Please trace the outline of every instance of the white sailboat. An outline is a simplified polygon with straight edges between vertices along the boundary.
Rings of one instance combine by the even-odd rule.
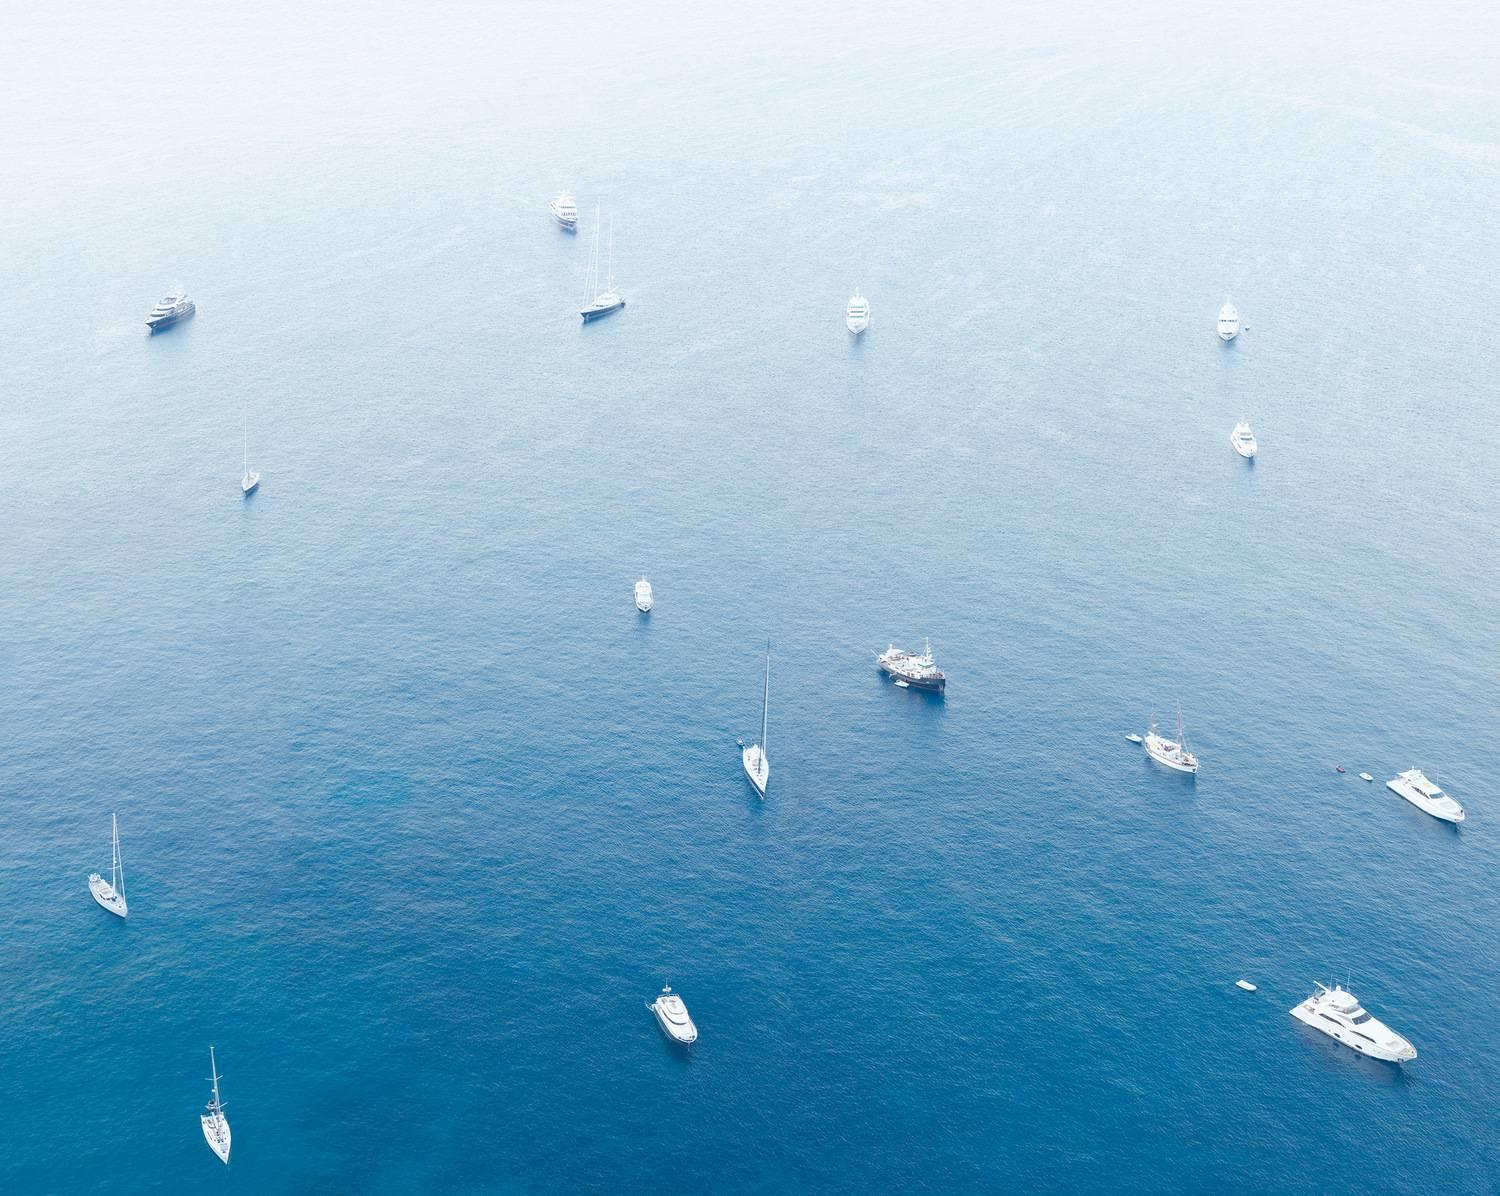
[[[606,283],[601,291],[599,287],[599,215],[597,205],[593,247],[585,295],[580,314],[585,323],[609,314],[625,306],[625,300],[614,288],[612,272],[612,216],[609,225]]]
[[[218,1082],[221,1077],[217,1073],[214,1049],[211,1045],[212,1097],[200,1119],[205,1139],[213,1152],[223,1163],[228,1164],[231,1147],[231,1131],[223,1110],[224,1104],[220,1097]]]
[[[123,888],[123,868],[120,851],[116,815],[112,814],[112,854],[111,877],[107,883],[98,872],[91,874],[88,879],[91,894],[97,903],[109,912],[123,918],[127,916],[128,910]]]
[[[242,431],[244,436],[243,451],[243,469],[241,482],[243,495],[247,496],[258,487],[260,479],[259,473],[250,469],[248,465],[248,434],[247,427],[242,423]]]
[[[767,742],[769,679],[769,641],[766,652],[762,729],[759,741],[743,749],[742,762],[745,773],[761,798],[764,799],[769,773],[769,766],[766,748]]]
[[[1158,734],[1154,709],[1149,730],[1143,741],[1145,749],[1150,758],[1170,769],[1194,776],[1199,768],[1197,758],[1186,749],[1183,736],[1180,703],[1177,709],[1177,737],[1175,741]]]

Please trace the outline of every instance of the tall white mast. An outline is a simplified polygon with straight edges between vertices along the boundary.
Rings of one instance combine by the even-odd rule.
[[[112,886],[119,895],[123,897],[123,867],[119,849],[117,825],[117,815],[112,813]]]
[[[211,1068],[213,1088],[213,1107],[216,1113],[222,1110],[222,1106],[218,1085],[219,1076],[217,1072],[213,1045],[211,1045]]]
[[[607,285],[606,290],[612,293],[613,289],[612,262],[612,215],[609,224],[607,268]]]
[[[767,743],[768,715],[769,671],[769,640],[766,652],[765,675],[763,701],[763,718],[762,733],[760,743],[763,759],[766,754]]]

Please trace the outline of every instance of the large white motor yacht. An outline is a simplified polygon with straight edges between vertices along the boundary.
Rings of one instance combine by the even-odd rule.
[[[1330,989],[1320,983],[1315,993],[1290,1011],[1292,1016],[1307,1025],[1328,1035],[1361,1053],[1380,1060],[1399,1063],[1417,1058],[1417,1052],[1411,1043],[1364,1010],[1353,994],[1337,985]]]
[[[674,1041],[689,1046],[697,1040],[698,1032],[680,995],[673,992],[670,985],[665,985],[661,993],[650,1007],[663,1031]]]
[[[653,603],[653,595],[650,583],[644,577],[634,585],[634,602],[640,612],[647,613],[651,611]]]
[[[555,222],[564,229],[571,232],[576,230],[578,222],[578,210],[573,196],[567,192],[562,192],[550,202],[551,215]]]
[[[1252,459],[1256,454],[1258,447],[1256,440],[1247,421],[1242,419],[1234,427],[1231,438],[1231,442],[1234,449],[1240,456],[1246,459]]]
[[[1179,706],[1177,737],[1176,742],[1158,734],[1156,720],[1153,712],[1150,728],[1143,741],[1146,752],[1154,760],[1168,768],[1194,776],[1198,769],[1198,762],[1195,756],[1186,749],[1183,740],[1180,708]]]
[[[1420,770],[1414,768],[1398,775],[1387,783],[1387,788],[1398,794],[1423,811],[1436,818],[1452,823],[1462,823],[1465,819],[1465,812],[1456,800],[1444,793],[1439,786],[1428,780]]]
[[[856,290],[848,303],[846,313],[846,325],[849,331],[856,335],[861,334],[870,324],[870,307],[868,301]]]
[[[1234,340],[1240,330],[1240,324],[1238,312],[1232,304],[1226,301],[1219,313],[1217,323],[1217,333],[1221,340],[1228,342]]]

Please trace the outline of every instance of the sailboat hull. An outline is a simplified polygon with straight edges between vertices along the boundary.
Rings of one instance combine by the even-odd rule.
[[[742,751],[742,763],[746,776],[761,798],[765,796],[769,772],[768,760],[759,745],[751,745]]]
[[[231,1148],[231,1132],[228,1122],[221,1114],[218,1118],[208,1115],[199,1116],[205,1140],[215,1155],[224,1163],[228,1164]]]
[[[122,918],[127,917],[128,909],[125,899],[101,876],[95,874],[88,879],[91,894],[96,903],[109,912]]]
[[[623,308],[626,302],[622,299],[612,303],[593,306],[580,310],[580,315],[585,323],[599,319]]]

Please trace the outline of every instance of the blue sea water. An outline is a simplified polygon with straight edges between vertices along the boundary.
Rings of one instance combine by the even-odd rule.
[[[0,49],[0,577],[0,1190],[11,1192],[1497,1191],[1500,630],[1493,352],[1500,138],[1494,10],[1159,6],[717,6],[292,5],[98,4],[10,11]],[[1403,1070],[1359,1059],[1286,1015],[1320,981],[1343,980],[1421,1051]],[[624,312],[584,329],[576,317],[596,200],[612,215]],[[1122,736],[1179,701],[1203,772],[1194,782],[1153,769]],[[893,689],[870,653],[928,635],[951,680],[945,701]],[[1439,776],[1471,815],[1454,831],[1373,784],[1415,764]],[[741,775],[736,738],[757,730],[763,643],[772,641],[770,792],[762,805]],[[119,812],[131,916],[121,924],[90,903],[84,877],[109,862],[109,813]],[[684,994],[703,1035],[689,1055],[668,1046],[643,1005],[667,978]],[[212,1042],[235,1137],[228,1169],[200,1138]],[[195,320],[151,339],[143,314],[179,283],[199,301]],[[872,300],[872,330],[852,342],[841,309],[856,285]],[[583,233],[550,226],[546,200],[574,187]],[[1226,292],[1249,326],[1229,347],[1212,334]],[[1243,414],[1263,446],[1250,466],[1227,443]],[[262,489],[238,496],[242,420]],[[642,573],[657,590],[649,619],[630,604]]]

